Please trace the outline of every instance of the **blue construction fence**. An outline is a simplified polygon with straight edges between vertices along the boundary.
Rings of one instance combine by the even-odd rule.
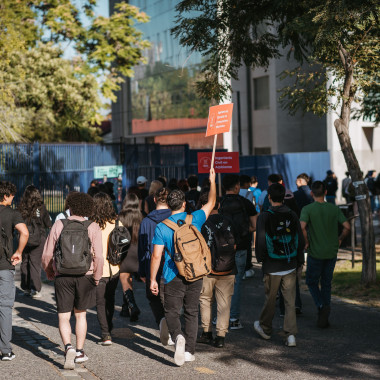
[[[174,178],[181,179],[197,173],[197,150],[189,149],[189,145],[129,144],[44,144],[34,143],[32,144],[0,144],[0,180],[12,181],[18,188],[15,201],[17,203],[27,185],[33,184],[39,188],[49,211],[54,215],[63,210],[65,196],[70,191],[74,190],[86,192],[94,175],[94,166],[105,166],[122,165],[123,169],[122,177],[119,182],[116,177],[107,179],[114,183],[115,193],[118,188],[124,191],[115,194],[120,203],[127,188],[134,185],[138,176],[143,175],[150,181],[162,175],[169,179]],[[240,174],[257,175],[261,189],[267,187],[267,176],[272,173],[282,173],[288,187],[294,190],[296,177],[299,173],[306,172],[315,179],[323,179],[330,164],[329,152],[315,152],[311,153],[293,153],[265,156],[240,156]],[[199,175],[201,182],[208,175]]]

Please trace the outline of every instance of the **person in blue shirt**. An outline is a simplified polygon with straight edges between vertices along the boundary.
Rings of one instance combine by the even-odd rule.
[[[160,264],[163,253],[165,251],[165,260],[162,273],[162,277],[164,280],[164,287],[163,291],[164,295],[165,321],[160,327],[160,337],[161,341],[164,345],[168,345],[169,333],[175,344],[175,351],[174,360],[175,364],[179,366],[183,365],[185,361],[195,361],[194,353],[198,329],[198,308],[201,289],[202,289],[203,279],[198,280],[193,282],[189,282],[179,275],[176,265],[172,258],[175,252],[174,239],[174,231],[161,222],[156,227],[153,243],[154,247],[151,262],[150,289],[153,294],[157,295],[159,291],[159,286],[157,282],[156,277]],[[210,189],[208,202],[199,210],[192,213],[192,223],[200,232],[202,226],[205,222],[213,209],[216,199],[215,170],[211,168],[209,177],[210,181]],[[167,203],[172,212],[171,216],[168,219],[176,223],[180,220],[185,220],[186,216],[186,203],[185,194],[180,190],[174,190],[167,196]],[[182,307],[184,308],[185,324],[184,333],[181,328],[180,313]]]
[[[167,197],[170,191],[168,188],[162,187],[156,191],[154,195],[154,200],[156,209],[149,213],[146,218],[144,218],[140,226],[138,241],[138,252],[139,268],[138,272],[142,281],[146,283],[146,295],[157,324],[159,326],[164,316],[164,308],[161,299],[160,294],[153,295],[150,290],[150,271],[151,257],[153,250],[153,245],[152,243],[156,227],[159,223],[168,218],[172,213],[167,204]],[[157,278],[157,282],[160,283],[161,275],[160,271],[158,271]]]

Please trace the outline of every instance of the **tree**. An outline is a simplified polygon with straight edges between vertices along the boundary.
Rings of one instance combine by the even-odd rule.
[[[116,100],[115,94],[125,77],[133,76],[133,66],[145,62],[144,49],[151,45],[142,39],[142,33],[135,28],[134,22],[148,22],[147,15],[125,1],[115,5],[115,12],[109,17],[95,16],[94,9],[97,0],[85,0],[80,2],[87,19],[81,17],[80,9],[71,0],[17,0],[0,0],[0,139],[4,141],[17,141],[40,137],[40,131],[31,132],[31,128],[46,122],[44,129],[50,129],[52,125],[64,127],[62,131],[52,134],[42,134],[50,139],[82,138],[86,135],[90,139],[95,136],[89,128],[90,122],[99,121],[99,96],[94,97],[95,79],[100,83],[99,90],[106,99]],[[46,74],[39,76],[37,72],[22,65],[16,65],[17,73],[10,62],[16,57],[32,60],[45,69],[48,64],[38,60],[42,56],[52,58],[52,75],[47,77],[54,83],[62,74],[62,70],[66,70],[70,84],[77,89],[71,94],[77,96],[78,104],[89,104],[90,98],[93,104],[88,112],[73,113],[73,105],[63,101],[67,112],[57,112],[55,107],[62,99],[45,103],[42,108],[33,109],[40,98],[44,97],[45,84]],[[18,76],[19,84],[25,80],[35,83],[34,92],[27,102],[19,100],[21,95],[10,79]],[[70,65],[66,60],[61,61],[64,51],[69,45],[78,55]],[[43,109],[47,114],[36,123],[36,111],[41,113]],[[66,134],[64,130],[75,127],[77,132]],[[87,86],[89,90],[88,98],[83,90]],[[31,116],[34,121],[26,128],[26,121],[30,122]],[[58,92],[53,92],[51,96],[59,96]],[[56,65],[62,64],[61,70]]]
[[[198,83],[198,89],[201,95],[221,99],[231,88],[227,81],[218,81],[218,74],[228,79],[232,78],[237,79],[238,69],[242,63],[252,67],[267,66],[270,59],[280,57],[282,47],[287,50],[288,57],[292,56],[299,62],[300,66],[282,75],[295,77],[294,85],[282,89],[281,99],[284,106],[292,113],[299,111],[322,115],[333,109],[340,109],[340,116],[334,123],[346,163],[355,187],[361,222],[363,258],[362,282],[367,285],[376,281],[376,262],[374,232],[368,190],[363,182],[363,177],[349,137],[349,123],[351,118],[363,115],[379,121],[379,103],[373,100],[375,93],[378,100],[379,87],[378,75],[379,45],[379,3],[373,0],[316,0],[311,3],[306,0],[295,1],[291,0],[229,0],[225,1],[185,0],[178,4],[177,26],[172,31],[182,44],[205,55],[204,80]],[[301,69],[304,62],[314,66],[316,71],[305,72]],[[353,115],[352,105],[354,101],[360,106]],[[197,11],[195,18],[190,16],[189,11]]]

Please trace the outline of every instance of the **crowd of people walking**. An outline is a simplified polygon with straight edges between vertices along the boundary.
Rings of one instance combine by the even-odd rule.
[[[296,180],[297,189],[294,193],[287,188],[280,174],[269,174],[267,190],[261,191],[256,176],[225,174],[222,181],[223,195],[217,196],[214,169],[200,188],[196,175],[180,181],[160,177],[152,181],[147,189],[148,178],[139,175],[134,186],[130,187],[120,209],[116,205],[112,184],[93,181],[87,193],[71,191],[66,198],[63,212],[52,222],[39,191],[34,185],[27,186],[16,208],[11,207],[17,189],[11,182],[0,182],[0,341],[1,361],[15,359],[11,344],[12,308],[15,297],[14,267],[21,262],[21,288],[26,296],[41,298],[41,268],[49,280],[54,280],[58,319],[58,326],[65,352],[64,368],[69,369],[89,359],[84,350],[87,331],[86,309],[96,307],[100,335],[99,345],[111,346],[116,290],[120,279],[123,295],[120,315],[133,323],[139,320],[140,310],[134,292],[135,281],[145,282],[146,294],[163,345],[175,345],[174,362],[179,366],[195,359],[196,343],[209,344],[219,348],[224,348],[227,332],[244,328],[240,319],[241,285],[243,280],[255,275],[252,262],[253,251],[257,262],[262,264],[265,300],[259,319],[254,322],[254,330],[266,341],[271,338],[277,298],[281,316],[285,317],[283,327],[286,346],[296,346],[297,324],[296,315],[303,313],[299,281],[307,252],[306,282],[316,307],[316,320],[318,328],[328,328],[331,309],[331,284],[339,246],[350,231],[350,224],[336,203],[337,179],[330,169],[324,181],[312,181],[306,173],[301,173]],[[379,211],[379,177],[372,170],[366,177],[374,214]],[[342,184],[342,197],[352,202],[352,184],[348,174]],[[76,347],[72,345],[70,320],[73,314],[75,318]],[[13,250],[13,231],[18,233],[18,248]],[[202,333],[198,335],[198,315],[200,309]],[[218,305],[214,316],[214,301]]]

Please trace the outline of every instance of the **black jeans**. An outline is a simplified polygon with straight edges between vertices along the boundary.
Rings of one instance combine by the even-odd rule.
[[[163,279],[159,284],[159,294],[157,295],[153,295],[150,289],[150,281],[147,277],[146,286],[146,296],[149,302],[150,307],[152,311],[156,322],[159,327],[160,320],[165,317],[164,304]]]
[[[203,283],[203,278],[194,282],[188,282],[182,278],[175,277],[172,281],[164,285],[164,301],[165,315],[169,331],[173,341],[175,342],[178,335],[183,335],[186,340],[185,351],[194,354],[198,328],[199,301]],[[180,314],[182,306],[184,307],[185,329],[183,334],[181,327]]]
[[[109,335],[112,330],[113,326],[112,322],[115,306],[115,294],[119,279],[119,275],[111,277],[102,277],[99,282],[98,286],[96,288],[96,300],[97,316],[101,331],[102,336]]]
[[[41,278],[41,260],[44,246],[46,238],[42,236],[40,245],[34,248],[26,247],[22,254],[22,260],[20,269],[21,273],[21,288],[26,291],[34,290],[40,292],[42,287]]]

